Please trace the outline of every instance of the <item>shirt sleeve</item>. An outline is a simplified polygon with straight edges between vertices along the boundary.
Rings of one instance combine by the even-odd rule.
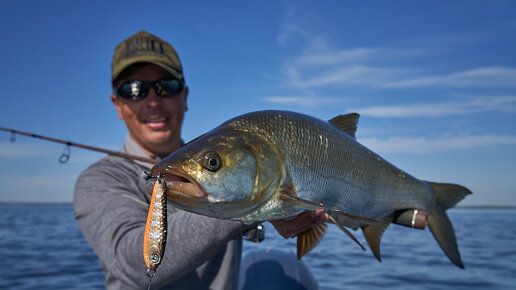
[[[145,287],[148,282],[143,254],[143,238],[146,222],[150,194],[146,193],[143,178],[143,172],[132,172],[129,166],[124,166],[108,160],[98,163],[81,174],[76,183],[74,198],[75,217],[84,236],[97,255],[105,272],[110,274],[105,276],[109,285],[109,279],[117,279],[128,285],[139,288]],[[215,219],[183,211],[168,204],[168,214],[167,243],[163,259],[152,282],[153,286],[163,286],[174,282],[195,270],[225,249],[228,242],[240,236],[248,227],[239,222]]]

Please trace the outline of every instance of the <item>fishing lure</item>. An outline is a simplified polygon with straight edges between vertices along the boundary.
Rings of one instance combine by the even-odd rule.
[[[166,240],[167,218],[166,199],[167,201],[166,192],[166,183],[163,175],[159,174],[154,184],[148,214],[144,236],[143,251],[145,261],[147,268],[147,276],[151,279],[155,275],[156,269],[160,264],[162,260],[165,248]],[[150,280],[149,281],[149,289],[150,287]]]

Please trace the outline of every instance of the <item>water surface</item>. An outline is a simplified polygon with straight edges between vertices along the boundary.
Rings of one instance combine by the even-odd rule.
[[[377,262],[370,251],[364,252],[334,226],[329,226],[326,236],[317,248],[303,258],[317,280],[321,289],[428,289],[516,289],[516,225],[516,210],[472,209],[453,209],[448,211],[455,228],[462,257],[466,270],[459,269],[446,258],[428,230],[415,230],[395,225],[390,226],[383,236],[381,245],[382,263]],[[73,206],[68,205],[0,205],[0,289],[104,289],[104,276],[96,257],[83,238],[73,217]],[[244,253],[258,249],[275,248],[295,252],[295,239],[285,240],[276,233],[270,224],[266,223],[266,240],[260,244],[244,242]],[[362,233],[358,231],[354,235],[365,244]]]

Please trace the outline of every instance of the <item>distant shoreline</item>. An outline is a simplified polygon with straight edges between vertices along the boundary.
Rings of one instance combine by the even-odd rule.
[[[54,206],[58,205],[67,206],[72,206],[74,202],[4,202],[0,201],[0,206],[18,205],[37,206]],[[456,209],[516,209],[516,205],[460,205],[456,207],[453,208]]]
[[[37,206],[46,206],[65,205],[73,205],[73,202],[1,202],[0,200],[0,206],[7,205],[18,205]]]
[[[453,208],[460,209],[516,209],[516,205],[508,205],[510,206],[502,205],[467,205],[463,206],[459,205],[459,206]]]

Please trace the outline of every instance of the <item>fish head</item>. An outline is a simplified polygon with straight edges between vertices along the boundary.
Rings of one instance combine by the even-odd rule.
[[[267,138],[257,133],[243,132],[227,128],[218,128],[190,142],[177,151],[157,163],[152,170],[152,175],[164,174],[167,185],[167,199],[178,207],[191,212],[219,218],[237,219],[246,215],[265,203],[276,191],[284,175],[284,168],[282,160],[274,144]]]

